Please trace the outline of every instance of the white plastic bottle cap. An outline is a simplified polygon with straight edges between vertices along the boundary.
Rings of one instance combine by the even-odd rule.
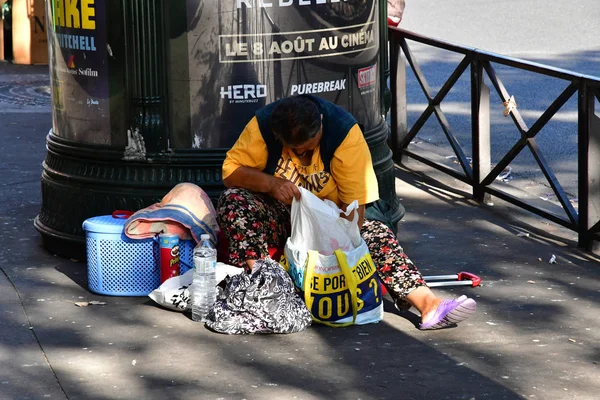
[[[208,234],[201,234],[201,235],[200,239],[203,240],[210,240],[210,235]]]

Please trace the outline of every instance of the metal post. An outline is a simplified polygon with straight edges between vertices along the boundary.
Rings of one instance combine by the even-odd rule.
[[[406,76],[406,62],[401,53],[400,46],[397,40],[397,35],[392,35],[390,42],[391,63],[393,67],[391,71],[391,86],[392,106],[391,111],[392,145],[392,150],[396,158],[401,156],[402,149],[407,147],[409,143],[405,140],[408,134],[407,109]]]
[[[476,201],[483,202],[487,204],[491,204],[491,196],[485,193],[485,187],[481,183],[484,177],[490,173],[491,169],[490,119],[490,88],[484,83],[483,66],[476,56],[474,56],[471,65],[472,129],[472,134],[473,196]]]
[[[600,242],[599,238],[600,228],[600,119],[595,112],[594,101],[590,100],[591,106],[589,140],[588,163],[588,177],[587,182],[588,190],[588,226],[589,242],[587,248],[597,254],[600,254]]]
[[[578,246],[592,250],[596,250],[597,244],[593,239],[592,230],[598,231],[600,217],[600,120],[594,112],[594,97],[586,80],[582,78],[578,95],[578,192],[579,199],[578,220]]]
[[[379,0],[379,11],[380,53],[380,82],[382,101],[381,100],[382,115],[387,115],[391,105],[391,92],[387,83],[390,73],[388,55],[388,35],[387,12],[387,1],[383,0]]]

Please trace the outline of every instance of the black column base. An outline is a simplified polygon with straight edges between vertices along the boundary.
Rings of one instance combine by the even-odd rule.
[[[221,178],[221,168],[227,149],[193,150],[148,156],[144,161],[123,161],[123,151],[106,146],[88,145],[62,139],[51,133],[47,137],[48,152],[44,162],[41,182],[42,190],[42,210],[33,223],[42,236],[44,247],[55,254],[68,258],[85,260],[85,233],[81,225],[86,219],[101,215],[109,215],[116,210],[136,211],[160,201],[164,195],[180,182],[190,182],[202,187],[215,203],[224,188]],[[378,180],[380,196],[391,205],[393,212],[392,222],[396,224],[404,216],[404,208],[396,197],[394,166],[392,153],[387,144],[389,128],[383,119],[379,126],[363,134],[371,150],[374,167]]]
[[[63,232],[58,231],[46,225],[40,221],[40,216],[38,215],[34,220],[34,226],[41,235],[43,247],[54,254],[63,257],[79,261],[86,261],[86,247],[84,235],[77,236],[73,235],[69,235]]]
[[[393,154],[387,143],[389,134],[389,128],[386,122],[382,119],[381,123],[371,130],[364,132],[365,139],[370,149],[374,168],[378,181],[380,198],[384,200],[390,205],[392,212],[392,222],[394,226],[403,218],[405,211],[396,194],[395,185],[395,176]]]
[[[43,244],[49,251],[64,257],[85,260],[85,233],[82,227],[83,222],[90,217],[112,214],[116,210],[125,210],[136,211],[156,203],[177,184],[183,182],[191,182],[203,188],[215,203],[224,188],[221,178],[221,168],[227,149],[188,150],[165,154],[148,155],[144,161],[133,161],[123,160],[123,151],[107,146],[88,145],[62,139],[51,132],[47,138],[48,151],[44,162],[41,181],[42,197],[42,206],[40,214],[35,218],[34,227],[42,234]]]

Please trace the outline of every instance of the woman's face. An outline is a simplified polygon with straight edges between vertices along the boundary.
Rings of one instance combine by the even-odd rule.
[[[317,134],[317,135],[305,142],[299,145],[292,146],[284,145],[284,146],[289,148],[293,151],[298,155],[302,155],[309,151],[313,151],[315,149],[319,146],[322,135],[322,125],[321,128]]]

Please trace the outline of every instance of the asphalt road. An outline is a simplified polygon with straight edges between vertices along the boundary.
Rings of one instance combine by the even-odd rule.
[[[458,2],[444,2],[437,0],[408,0],[401,27],[410,31],[455,44],[467,46],[589,75],[600,76],[600,10],[596,0],[579,0],[574,2],[531,0],[465,0]],[[575,95],[535,138],[560,183],[576,204],[577,191],[577,105]],[[511,95],[515,96],[519,111],[529,127],[567,86],[566,82],[494,64],[498,75]],[[442,108],[463,148],[470,149],[470,89],[468,75],[459,80],[442,104]],[[456,55],[409,42],[432,89],[437,91],[461,59]],[[492,87],[491,109],[492,137],[492,163],[497,162],[520,136],[510,119],[503,116],[504,106]],[[538,185],[537,197],[556,200],[530,152],[524,151],[511,164],[510,184],[525,188]],[[453,154],[435,118],[430,118],[414,143],[437,147],[442,155],[448,156]],[[409,106],[409,125],[415,122],[421,110],[426,107],[426,99],[410,72],[407,87]]]
[[[432,37],[489,51],[539,62],[592,75],[600,76],[600,23],[600,9],[596,0],[578,0],[571,3],[557,0],[463,0],[459,2],[444,2],[437,0],[408,0],[401,26],[405,29]]]

